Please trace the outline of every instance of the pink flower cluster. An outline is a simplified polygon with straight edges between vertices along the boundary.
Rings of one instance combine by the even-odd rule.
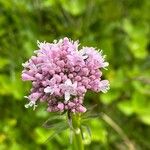
[[[32,81],[32,86],[30,95],[25,97],[29,99],[29,103],[25,105],[26,108],[34,106],[34,110],[37,105],[37,101],[44,102],[48,102],[48,111],[52,112],[59,111],[64,112],[62,111],[79,112],[85,112],[86,108],[83,106],[83,102],[85,94],[88,90],[99,92],[101,91],[105,93],[109,88],[109,80],[101,80],[102,72],[99,70],[108,66],[108,63],[104,61],[104,56],[102,56],[102,51],[97,51],[92,47],[82,47],[82,49],[78,50],[79,42],[77,41],[74,42],[66,38],[58,40],[52,43],[48,43],[44,42],[42,43],[38,42],[39,50],[35,51],[35,56],[32,56],[28,61],[23,64],[24,69],[22,72],[22,80],[27,81]]]

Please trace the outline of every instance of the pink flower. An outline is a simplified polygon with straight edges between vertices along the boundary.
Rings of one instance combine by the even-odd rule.
[[[44,43],[37,42],[39,49],[34,52],[36,56],[32,56],[28,61],[23,64],[24,69],[22,72],[22,80],[27,81],[32,81],[32,87],[30,95],[25,97],[29,99],[29,103],[25,105],[26,108],[31,107],[37,108],[37,102],[44,102],[48,103],[48,111],[58,111],[62,112],[66,110],[75,113],[80,112],[82,113],[86,111],[86,109],[83,105],[84,96],[88,89],[89,90],[99,92],[101,91],[105,93],[109,88],[109,80],[101,80],[102,73],[100,69],[108,67],[108,62],[105,62],[105,56],[102,55],[102,51],[98,51],[92,47],[84,47],[79,50],[78,45],[79,47],[79,41],[72,41],[67,38],[65,38],[58,41],[55,40],[53,43],[42,42]]]
[[[65,110],[64,109],[64,104],[62,103],[58,103],[57,108],[61,111]]]
[[[35,77],[33,77],[25,73],[22,74],[22,79],[23,81],[30,80],[32,81],[35,80]]]
[[[74,82],[73,85],[70,79],[67,79],[64,84],[60,85],[60,87],[64,92],[65,98],[64,96],[65,100],[65,101],[69,101],[71,97],[71,95],[76,95],[77,82]]]
[[[109,89],[109,87],[110,85],[108,80],[102,80],[100,83],[100,91],[103,91],[101,92],[106,93]]]

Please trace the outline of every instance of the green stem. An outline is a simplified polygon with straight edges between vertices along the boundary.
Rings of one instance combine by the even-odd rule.
[[[73,132],[73,150],[84,150],[84,145],[82,139],[81,131],[80,126],[81,126],[80,121],[81,123],[80,119],[81,120],[80,114],[72,114],[71,116],[72,120]]]

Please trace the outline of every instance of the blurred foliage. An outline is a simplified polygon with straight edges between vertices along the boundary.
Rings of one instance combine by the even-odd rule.
[[[42,127],[43,122],[48,119],[49,115],[45,110],[45,106],[39,106],[36,111],[24,108],[26,100],[22,97],[28,93],[30,85],[22,82],[20,76],[22,68],[21,64],[33,54],[33,50],[37,49],[36,40],[52,42],[54,39],[58,39],[62,37],[67,36],[75,40],[79,39],[82,45],[94,46],[98,48],[103,49],[110,64],[108,71],[104,71],[105,77],[109,79],[111,83],[111,90],[106,94],[99,93],[99,94],[88,93],[85,100],[90,106],[97,104],[96,112],[105,112],[113,121],[108,122],[100,117],[91,120],[90,124],[92,135],[92,139],[85,135],[86,150],[97,150],[101,149],[108,150],[112,150],[116,149],[123,150],[129,149],[144,150],[150,149],[150,59],[150,0],[0,0],[0,150],[33,150],[53,149],[57,150],[62,149],[70,150],[69,135],[67,131],[55,136],[52,140],[45,143],[46,139],[52,134],[52,131]],[[125,142],[131,142],[132,147],[127,147]],[[124,134],[130,141],[125,141]]]

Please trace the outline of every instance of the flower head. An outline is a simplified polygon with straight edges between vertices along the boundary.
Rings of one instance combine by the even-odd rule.
[[[60,111],[62,112],[66,110],[73,112],[85,112],[86,108],[83,106],[83,102],[85,94],[88,90],[99,92],[101,91],[105,93],[109,88],[109,80],[101,80],[102,73],[100,68],[105,68],[109,65],[105,60],[105,56],[102,55],[102,51],[98,52],[95,48],[91,47],[84,47],[81,49],[78,48],[79,44],[78,41],[73,42],[67,38],[65,38],[58,41],[54,41],[53,43],[49,43],[45,42],[41,43],[38,41],[39,50],[35,51],[35,56],[32,56],[28,61],[23,64],[24,69],[22,72],[22,80],[27,81],[32,81],[32,87],[30,95],[25,98],[29,98],[29,103],[25,105],[26,108],[34,106],[34,110],[37,106],[38,101],[41,102],[48,102],[48,111]]]

